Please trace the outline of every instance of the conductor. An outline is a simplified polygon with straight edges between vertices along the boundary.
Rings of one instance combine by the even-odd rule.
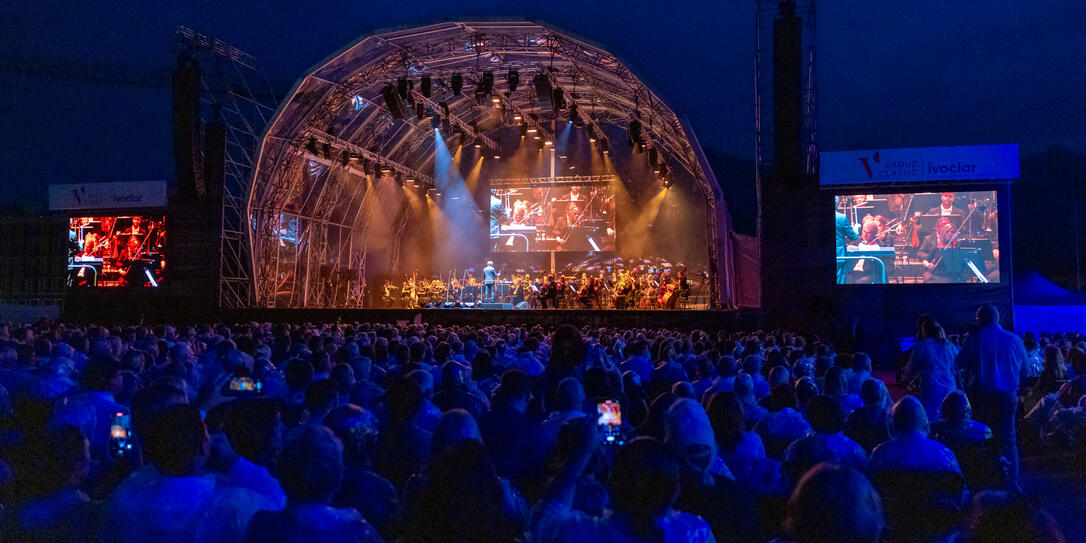
[[[483,271],[484,302],[491,303],[495,302],[495,282],[499,274],[495,268],[493,261],[488,261]]]

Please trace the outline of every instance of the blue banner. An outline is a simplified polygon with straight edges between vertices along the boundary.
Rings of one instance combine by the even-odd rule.
[[[1006,180],[1019,178],[1019,150],[1017,144],[909,148],[824,152],[820,154],[820,183],[823,186],[968,180]]]

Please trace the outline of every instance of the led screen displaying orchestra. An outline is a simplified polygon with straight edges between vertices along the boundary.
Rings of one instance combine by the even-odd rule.
[[[615,200],[612,188],[606,184],[587,186],[532,186],[490,189],[490,251],[497,253],[513,253],[559,251],[613,251],[615,244]]]
[[[995,191],[933,192],[886,194],[858,194],[837,196],[835,227],[836,251],[836,279],[838,284],[892,283],[907,284],[930,283],[998,283],[1000,279],[997,199]]]
[[[166,234],[165,220],[163,216],[128,216],[82,217],[70,217],[67,283],[69,287],[104,288],[127,287],[159,287],[164,277],[165,262],[163,251]]]

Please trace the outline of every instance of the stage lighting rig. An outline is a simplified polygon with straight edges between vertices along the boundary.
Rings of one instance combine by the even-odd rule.
[[[551,83],[548,77],[544,73],[540,73],[533,77],[533,84],[535,88],[537,103],[541,111],[552,107],[551,103],[553,91]]]
[[[420,102],[415,104],[416,114],[418,120],[422,120],[425,116],[425,105]]]
[[[309,137],[307,142],[305,146],[305,149],[314,156],[318,155],[317,140],[315,137]]]
[[[671,187],[673,183],[672,177],[668,174],[661,178],[663,188],[667,189]]]
[[[463,78],[461,72],[453,72],[451,80],[451,88],[454,95],[460,95],[462,90],[463,82]]]
[[[350,160],[350,156],[348,150],[342,150],[340,156],[340,161],[342,166],[345,167],[347,166]]]
[[[515,92],[519,85],[519,72],[514,69],[510,69],[507,74],[507,82],[508,88],[510,93]]]

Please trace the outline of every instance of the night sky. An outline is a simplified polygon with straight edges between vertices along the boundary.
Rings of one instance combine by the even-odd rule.
[[[44,208],[47,183],[172,178],[169,74],[175,62],[171,47],[176,27],[181,24],[227,42],[260,58],[274,86],[285,91],[305,70],[340,48],[376,30],[448,19],[463,20],[484,17],[529,17],[598,43],[623,59],[681,113],[689,116],[704,147],[746,159],[753,159],[753,2],[430,2],[189,2],[75,2],[9,3],[0,14],[0,182],[6,189],[0,204]],[[922,0],[907,2],[822,2],[818,15],[819,128],[821,149],[1021,142],[1023,154],[1037,153],[1053,145],[1086,151],[1086,68],[1086,6],[1083,2],[1010,0],[966,3]]]

